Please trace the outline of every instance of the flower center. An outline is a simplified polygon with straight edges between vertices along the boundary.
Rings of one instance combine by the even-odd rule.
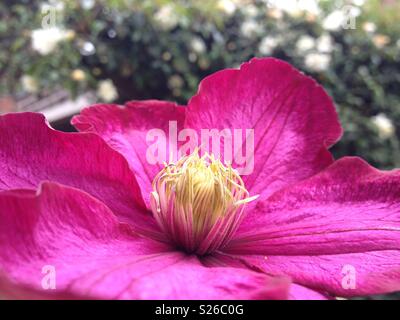
[[[176,245],[188,252],[204,255],[219,249],[226,245],[242,221],[245,204],[256,199],[258,196],[250,197],[239,174],[229,165],[225,165],[208,153],[200,157],[197,149],[192,155],[183,157],[175,163],[167,164],[153,180],[153,190],[151,194],[151,206],[154,217],[161,228]]]

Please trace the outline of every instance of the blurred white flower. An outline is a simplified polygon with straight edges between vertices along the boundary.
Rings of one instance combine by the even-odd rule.
[[[331,57],[329,54],[321,53],[310,53],[306,55],[305,60],[305,64],[307,68],[313,71],[318,72],[324,71],[327,70],[331,61]]]
[[[366,32],[370,33],[374,33],[376,30],[377,29],[375,23],[371,22],[365,22],[362,26],[363,30]]]
[[[34,93],[38,92],[39,88],[38,84],[36,80],[36,79],[29,75],[23,75],[21,78],[21,82],[23,90],[29,93]]]
[[[178,89],[183,87],[184,83],[184,81],[181,76],[177,75],[172,75],[168,80],[168,87],[171,89]]]
[[[393,136],[395,132],[395,128],[392,121],[385,115],[386,114],[381,113],[371,118],[373,119],[372,120],[373,124],[377,127],[379,135],[382,139],[386,139],[391,137]]]
[[[196,53],[192,52],[191,51],[188,55],[188,60],[193,63],[198,59],[196,58],[198,58]]]
[[[217,8],[225,13],[225,14],[230,15],[231,15],[236,11],[237,7],[234,1],[230,0],[218,0],[217,4]]]
[[[322,34],[317,40],[317,50],[322,53],[331,53],[333,50],[333,42],[332,37],[328,34]]]
[[[78,43],[80,53],[85,56],[89,56],[95,54],[96,52],[96,48],[93,43],[89,42],[90,41],[86,41],[84,42],[79,42],[79,45]]]
[[[308,35],[302,35],[298,40],[296,43],[296,49],[298,53],[302,54],[314,48],[316,44],[316,42],[314,38]]]
[[[352,4],[353,4],[357,6],[363,6],[365,4],[365,0],[352,0]]]
[[[80,1],[82,8],[83,6],[83,9],[87,10],[91,10],[95,5],[95,0],[82,0]]]
[[[247,4],[249,5],[244,5],[242,8],[242,10],[245,16],[250,17],[248,18],[253,18],[257,16],[258,11],[257,7],[253,4]]]
[[[325,30],[332,31],[337,31],[341,28],[346,29],[351,28],[355,28],[355,18],[361,14],[360,8],[351,5],[347,5],[338,10],[336,10],[331,13],[322,21],[322,25]]]
[[[34,50],[38,52],[42,55],[46,55],[54,51],[58,43],[71,37],[71,31],[61,29],[56,27],[51,28],[37,29],[32,31],[31,36],[31,43]]]
[[[322,25],[325,30],[334,31],[336,31],[340,29],[343,25],[347,18],[343,10],[336,10],[331,13],[322,21]]]
[[[172,57],[172,54],[168,51],[164,52],[162,55],[162,59],[165,61],[170,61]]]
[[[283,11],[281,9],[275,8],[269,8],[267,12],[267,16],[277,20],[281,20],[283,17]]]
[[[205,52],[206,50],[206,46],[203,40],[199,37],[194,37],[190,42],[190,46],[193,51],[200,54]]]
[[[372,40],[375,46],[380,49],[384,47],[389,43],[390,43],[390,38],[387,36],[382,34],[378,34],[374,36],[373,36]]]
[[[173,5],[171,4],[167,4],[165,5],[164,5],[155,13],[154,18],[155,22],[163,29],[166,30],[170,30],[174,28],[178,25],[179,21],[179,16],[176,11]]]
[[[118,98],[118,94],[117,90],[112,81],[113,80],[107,79],[109,80],[103,80],[99,82],[97,91],[97,95],[102,101],[107,102],[111,102],[117,99]]]
[[[320,11],[319,5],[317,0],[263,0],[270,8],[279,9],[287,13],[291,16],[295,17],[301,15],[302,13],[306,13],[314,15],[319,15]]]
[[[265,36],[261,41],[259,45],[259,50],[261,54],[266,55],[270,55],[273,51],[278,45],[280,41],[278,38],[270,36]]]
[[[248,19],[250,20],[245,20],[242,24],[240,30],[243,35],[247,37],[251,37],[256,35],[261,32],[261,27],[259,23],[258,22],[252,19]]]
[[[80,69],[76,69],[71,72],[71,78],[75,81],[79,81],[77,82],[83,81],[86,77],[86,75],[84,71]]]

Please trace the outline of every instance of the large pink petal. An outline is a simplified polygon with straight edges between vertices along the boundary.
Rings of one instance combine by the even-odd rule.
[[[5,299],[10,300],[18,300],[22,299],[27,300],[70,300],[85,299],[86,297],[75,295],[68,292],[64,292],[60,291],[54,292],[53,290],[49,290],[35,289],[28,285],[20,284],[10,280],[4,275],[0,275],[0,301]]]
[[[388,293],[400,290],[400,271],[398,266],[400,265],[400,257],[399,250],[384,250],[380,251],[371,251],[363,253],[354,253],[327,255],[317,255],[313,256],[303,255],[296,256],[292,255],[278,255],[262,256],[250,255],[241,257],[251,266],[259,268],[268,274],[278,276],[290,276],[294,282],[314,289],[322,292],[326,290],[331,296],[349,297]]]
[[[294,284],[293,283],[290,287],[289,296],[289,300],[327,300],[331,298],[321,293],[308,288],[300,285]]]
[[[296,282],[335,294],[345,296],[382,293],[390,289],[400,289],[400,207],[400,170],[385,172],[376,170],[359,158],[343,158],[321,173],[303,182],[276,193],[266,201],[258,203],[257,210],[258,214],[250,219],[245,219],[236,236],[227,249],[229,253],[237,255],[243,254],[260,255],[253,263],[270,273],[285,274],[291,276]],[[349,289],[343,288],[342,283],[343,273],[355,271],[356,277],[356,287]]]
[[[146,142],[146,136],[151,129],[161,129],[165,133],[167,140],[169,135],[169,123],[175,121],[177,126],[177,131],[182,128],[185,115],[185,108],[174,103],[170,102],[151,100],[146,101],[134,101],[128,102],[125,106],[115,105],[97,105],[84,109],[80,115],[74,117],[72,121],[73,125],[80,131],[93,132],[100,135],[110,146],[125,156],[132,170],[135,174],[141,187],[144,197],[147,203],[151,190],[151,184],[154,177],[161,170],[162,164],[151,164],[146,157],[147,150],[152,141]],[[170,155],[167,149],[166,156]]]
[[[137,214],[139,206],[144,208],[144,203],[135,177],[124,158],[118,153],[112,149],[97,135],[90,133],[64,133],[51,129],[41,114],[28,113],[10,114],[0,117],[0,191],[18,188],[27,188],[36,189],[40,182],[45,180],[57,182],[81,189],[100,199],[112,209],[119,216],[129,218],[132,223],[139,224],[145,219],[151,219],[145,214]]]
[[[244,178],[247,188],[254,194],[261,194],[266,197],[275,191],[292,183],[309,177],[332,163],[332,157],[327,148],[338,140],[342,132],[333,103],[321,86],[285,62],[273,58],[256,59],[242,65],[239,70],[230,69],[215,73],[202,81],[197,95],[192,98],[188,106],[185,127],[195,129],[199,132],[203,129],[254,129],[254,170]]]
[[[10,280],[0,279],[0,290],[12,298],[40,298],[44,298],[51,289],[40,295],[44,278],[50,276],[41,272],[55,271],[56,296],[133,299],[211,299],[286,298],[288,286],[263,274],[240,268],[210,268],[202,265],[196,257],[173,251],[167,245],[137,236],[127,225],[119,223],[110,210],[102,203],[89,195],[78,190],[56,184],[44,183],[37,194],[29,190],[14,190],[0,193],[0,267]]]
[[[229,255],[219,252],[218,252],[205,258],[201,261],[206,265],[212,267],[224,267],[229,266],[239,268],[251,268],[260,269],[242,258],[233,255]],[[330,297],[322,293],[300,285],[291,282],[289,290],[288,299],[293,300],[323,300],[330,299]],[[276,280],[280,279],[281,283],[290,282],[290,278],[282,273],[280,277],[276,277]],[[253,260],[255,257],[249,257]]]
[[[249,299],[286,299],[288,294],[288,289],[289,283],[255,272],[246,269],[225,267],[217,267],[211,268],[203,266],[196,256],[187,256],[182,253],[176,252],[176,253],[159,257],[150,261],[136,265],[129,270],[130,274],[130,279],[126,281],[126,285],[116,298],[128,299],[132,298],[139,299]],[[111,278],[102,283],[107,286]]]

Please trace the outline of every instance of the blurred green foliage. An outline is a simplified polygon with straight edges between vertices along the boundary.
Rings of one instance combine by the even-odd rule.
[[[0,2],[0,89],[3,94],[16,94],[21,91],[21,79],[29,75],[30,82],[24,86],[32,91],[51,90],[58,87],[68,88],[73,96],[89,90],[98,90],[100,80],[110,79],[119,93],[110,97],[121,103],[127,100],[152,98],[174,100],[184,104],[196,92],[199,81],[210,73],[229,67],[236,67],[252,57],[270,55],[286,60],[318,80],[328,91],[336,103],[345,132],[342,141],[333,148],[336,156],[359,155],[380,168],[400,167],[400,24],[400,6],[397,1],[383,0],[367,0],[364,5],[351,4],[356,10],[355,29],[334,28],[323,25],[327,17],[352,1],[319,1],[320,12],[287,10],[266,5],[265,1],[250,0],[198,1],[139,0],[79,1],[49,1],[46,8],[43,1],[4,1]],[[63,39],[48,53],[42,54],[32,46],[33,30],[42,28],[43,19],[49,16],[49,5],[55,13],[55,27],[64,31]]]

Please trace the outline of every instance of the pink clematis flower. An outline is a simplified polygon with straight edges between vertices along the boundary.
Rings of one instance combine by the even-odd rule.
[[[197,299],[322,299],[338,296],[346,297],[384,293],[400,289],[400,171],[383,172],[373,168],[359,158],[348,157],[334,161],[328,149],[340,138],[342,131],[332,101],[318,84],[286,63],[275,59],[253,59],[238,70],[226,70],[213,74],[202,81],[198,92],[185,107],[162,101],[134,101],[124,105],[98,105],[87,108],[71,121],[81,133],[65,133],[53,130],[41,115],[32,113],[10,114],[0,117],[0,295],[15,298]],[[202,157],[195,153],[167,166],[146,162],[146,134],[155,127],[167,131],[170,120],[176,122],[179,129],[232,128],[254,129],[254,168],[251,174],[240,177],[230,165],[209,155]],[[47,274],[41,273],[49,266],[53,268],[53,290],[46,290]]]

